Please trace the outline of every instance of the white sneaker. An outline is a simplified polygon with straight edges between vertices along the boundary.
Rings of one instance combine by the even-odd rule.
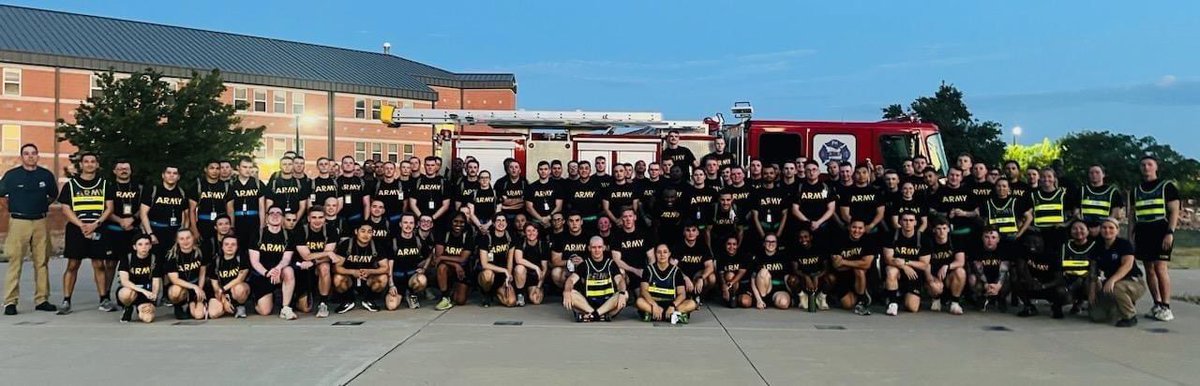
[[[894,316],[898,315],[898,304],[896,303],[889,303],[887,307],[886,314],[890,316]]]
[[[950,314],[955,315],[961,315],[963,314],[963,310],[961,306],[958,302],[951,302],[950,305],[949,310]]]
[[[282,307],[279,315],[281,319],[289,320],[293,320],[298,319],[296,315],[293,311],[291,307],[287,306]]]
[[[674,325],[678,323],[680,319],[681,313],[677,311],[676,311],[671,314],[670,322],[673,326]]]
[[[1155,304],[1145,315],[1144,313],[1144,317],[1152,319],[1158,319],[1162,309],[1158,304]]]
[[[326,303],[323,302],[318,304],[316,313],[315,318],[325,318],[329,316],[329,309]]]
[[[1174,318],[1173,314],[1170,308],[1161,307],[1158,315],[1158,319],[1165,322],[1173,320]]]
[[[810,299],[809,295],[807,293],[801,292],[798,297],[798,309],[802,310],[808,310]]]
[[[817,305],[819,310],[829,310],[829,306],[827,302],[827,295],[822,292],[818,292],[816,296]]]
[[[940,300],[935,299],[931,302],[930,307],[930,311],[933,312],[940,312],[942,309],[942,305]]]
[[[523,294],[518,294],[517,297],[516,305],[519,307],[524,307],[525,305],[525,299]]]

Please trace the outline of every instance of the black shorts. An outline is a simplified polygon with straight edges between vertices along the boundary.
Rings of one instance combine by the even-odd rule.
[[[135,307],[142,304],[147,303],[153,304],[155,301],[148,298],[142,292],[135,291],[133,300],[130,304],[130,306]],[[152,290],[151,285],[147,284],[140,287],[147,290]]]
[[[1145,262],[1166,261],[1171,261],[1172,248],[1164,250],[1161,245],[1168,232],[1168,228],[1165,221],[1158,221],[1149,223],[1139,223],[1134,226],[1134,235],[1135,255],[1137,259]]]
[[[107,248],[106,255],[113,259],[119,259],[133,252],[132,243],[135,236],[141,232],[138,229],[135,225],[134,229],[128,231],[121,229],[119,225],[111,223],[106,223],[103,227],[103,233],[102,237],[108,239],[105,243]]]
[[[316,287],[317,277],[317,264],[307,269],[301,269],[293,263],[293,270],[295,283],[294,290],[294,297],[298,299],[302,295],[309,294]]]
[[[612,295],[600,297],[586,297],[586,301],[592,309],[598,308],[608,301],[611,297],[617,295]]]
[[[417,274],[416,268],[412,270],[392,272],[393,282],[398,288],[407,288],[410,279]]]
[[[478,283],[481,289],[490,292],[496,291],[502,287],[509,277],[508,273],[503,273],[493,272],[493,280],[491,285],[488,289],[483,287],[482,283]]]
[[[902,293],[920,295],[925,285],[925,277],[923,272],[917,271],[918,275],[918,279],[910,279],[901,271],[898,285],[899,283],[899,289]]]
[[[846,294],[854,292],[855,284],[855,276],[852,270],[847,270],[843,271],[835,271],[834,276],[835,282],[833,287],[830,294],[836,297],[840,297]]]
[[[71,259],[80,259],[89,258],[101,260],[116,260],[117,256],[108,254],[107,246],[105,234],[103,231],[103,226],[97,228],[93,236],[100,236],[96,238],[89,238],[84,236],[81,229],[73,224],[67,223],[65,228],[64,237],[64,257]]]
[[[248,279],[248,284],[250,285],[251,293],[251,300],[256,301],[265,296],[273,295],[274,291],[278,290],[282,288],[282,282],[279,284],[272,284],[268,278],[252,273]]]

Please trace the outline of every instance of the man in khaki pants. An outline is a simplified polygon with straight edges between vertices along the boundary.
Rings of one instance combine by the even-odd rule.
[[[47,302],[50,290],[48,265],[49,255],[47,246],[48,236],[46,218],[51,199],[57,196],[57,185],[53,173],[38,165],[38,148],[32,144],[26,144],[21,147],[21,165],[6,172],[0,180],[0,197],[7,198],[10,218],[8,233],[5,242],[5,251],[9,258],[8,268],[5,280],[4,315],[17,315],[17,303],[19,299],[19,286],[24,257],[27,252],[31,253],[35,272],[36,290],[34,299],[37,303],[34,309],[42,311],[56,311],[57,307]]]

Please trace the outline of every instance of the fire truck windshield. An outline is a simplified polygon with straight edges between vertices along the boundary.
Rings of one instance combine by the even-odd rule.
[[[942,175],[945,175],[948,171],[948,164],[946,160],[943,143],[941,138],[940,133],[934,133],[926,136],[926,146],[929,152],[928,156],[931,164],[935,169],[939,170]]]

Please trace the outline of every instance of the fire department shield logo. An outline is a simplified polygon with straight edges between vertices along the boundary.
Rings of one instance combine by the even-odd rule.
[[[851,161],[854,159],[855,143],[855,139],[853,135],[816,135],[813,142],[816,148],[813,153],[820,162],[824,164],[830,161]]]

